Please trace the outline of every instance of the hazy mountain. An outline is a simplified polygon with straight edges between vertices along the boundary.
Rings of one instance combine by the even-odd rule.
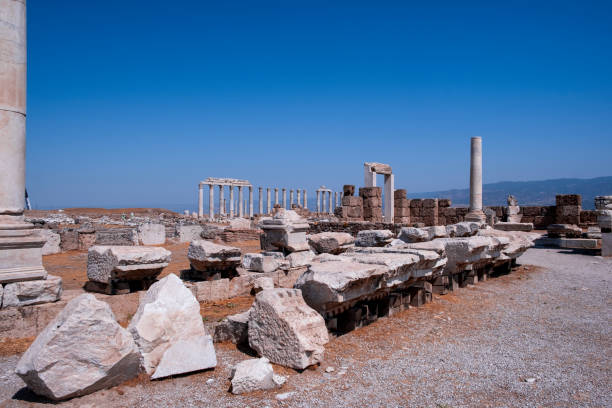
[[[555,205],[555,194],[582,194],[582,205],[584,209],[594,209],[594,197],[600,195],[612,195],[612,176],[587,179],[560,179],[520,182],[500,182],[483,185],[483,205],[506,205],[506,198],[509,193],[518,198],[519,205]],[[450,198],[454,206],[469,205],[469,189],[455,189],[453,190],[417,193],[408,193],[408,198]]]

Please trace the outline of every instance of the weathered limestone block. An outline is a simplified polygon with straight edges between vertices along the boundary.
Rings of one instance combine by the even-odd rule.
[[[505,237],[510,240],[509,245],[504,248],[502,252],[505,257],[511,259],[515,259],[519,257],[528,249],[535,245],[535,240],[539,238],[539,234],[516,231],[505,231],[493,229],[483,229],[478,232],[479,236],[500,237]],[[504,260],[503,256],[500,260]]]
[[[244,269],[252,271],[265,273],[273,271],[279,268],[280,264],[277,257],[271,256],[267,256],[263,254],[259,253],[248,253],[243,256],[241,265]]]
[[[240,230],[251,229],[251,221],[247,219],[243,218],[234,218],[229,221],[229,228],[231,229]]]
[[[309,250],[305,251],[294,252],[288,255],[285,259],[289,262],[289,267],[294,268],[304,266],[306,266],[310,264],[315,255],[313,251]]]
[[[204,240],[195,240],[191,242],[188,251],[188,256],[192,269],[200,272],[215,271],[223,271],[234,270],[240,263],[241,252],[239,248],[217,244]]]
[[[250,310],[248,311],[226,317],[220,324],[215,327],[214,342],[224,342],[228,341],[237,344],[248,344],[248,325]]]
[[[166,237],[166,232],[164,224],[155,224],[149,223],[147,224],[143,224],[138,227],[138,236],[139,240],[142,245],[160,245],[165,243]]]
[[[406,227],[402,227],[398,236],[398,239],[408,243],[429,241],[429,234],[426,230],[422,228]]]
[[[130,228],[108,228],[110,229],[98,230],[95,233],[95,245],[119,245],[123,246],[138,245],[138,234],[136,229]]]
[[[323,317],[305,303],[300,290],[277,288],[263,291],[257,294],[251,310],[248,330],[249,344],[259,355],[267,358],[274,363],[296,369],[304,369],[309,366],[318,363],[322,360],[324,352],[324,346],[329,340]]]
[[[125,246],[92,246],[88,252],[87,274],[89,281],[104,283],[109,283],[114,280],[129,280],[152,279],[159,275],[163,269],[167,266],[171,256],[171,252],[161,247]]]
[[[262,250],[283,250],[289,252],[295,252],[308,250],[309,248],[306,238],[306,233],[310,227],[307,220],[298,215],[295,211],[280,208],[272,218],[263,218],[260,222],[259,227],[264,231],[260,238]]]
[[[42,249],[42,255],[56,254],[61,252],[60,243],[61,245],[61,239],[60,234],[50,229],[41,229],[36,231],[40,236],[46,240],[46,241]]]
[[[569,237],[574,237],[579,238],[582,234],[582,229],[576,225],[566,224],[552,224],[547,227],[547,233],[549,237],[558,237],[562,236]]]
[[[285,381],[285,378],[274,374],[272,366],[267,358],[263,357],[258,359],[251,359],[240,362],[232,369],[231,377],[232,391],[233,394],[241,394],[261,390],[266,390],[280,388]]]
[[[599,210],[598,213],[597,218],[597,222],[600,228],[603,232],[612,232],[612,210],[605,209],[603,210]]]
[[[185,284],[196,298],[198,302],[210,302],[224,300],[230,298],[230,279],[226,278],[204,281],[186,281]],[[240,278],[239,276],[231,280]],[[249,292],[250,294],[250,287]]]
[[[447,265],[444,272],[455,273],[465,271],[469,266],[480,263],[492,257],[488,252],[489,246],[493,244],[490,237],[475,236],[466,238],[444,238],[437,240],[445,245],[445,251],[447,258]]]
[[[256,278],[253,284],[253,289],[255,293],[259,293],[263,290],[269,289],[273,289],[274,287],[274,282],[273,278],[263,276],[265,277]]]
[[[612,196],[596,196],[594,200],[595,202],[595,209],[598,210],[612,210]]]
[[[10,307],[15,307],[47,303],[58,301],[61,297],[62,291],[62,278],[51,275],[47,275],[47,279],[43,280],[38,280],[18,282],[6,284],[4,288],[4,296],[0,303],[3,308]]]
[[[363,247],[384,246],[390,243],[394,239],[393,233],[389,230],[364,230],[358,232],[357,238],[355,241],[355,246]]]
[[[142,357],[141,362],[144,370],[154,379],[215,367],[217,363],[211,336],[206,333],[200,313],[200,305],[193,295],[176,275],[171,274],[152,285],[142,298],[137,311],[130,323],[128,329],[134,338]]]
[[[352,253],[346,255],[352,261],[368,264],[372,264],[385,266],[387,270],[382,287],[390,288],[398,286],[415,278],[432,277],[439,275],[446,264],[446,258],[434,250],[409,248],[398,246],[392,247],[378,248],[374,247],[357,249]]]
[[[472,236],[477,234],[480,228],[480,224],[476,222],[460,222],[460,223],[448,225],[446,227],[447,233],[449,237],[467,237]]]
[[[33,392],[54,400],[60,400],[88,394],[98,390],[117,385],[136,376],[139,371],[139,354],[131,335],[117,323],[109,305],[96,299],[92,294],[83,294],[69,302],[61,312],[39,335],[17,364],[16,372]]]
[[[179,242],[190,242],[196,240],[200,240],[204,228],[200,225],[176,225],[176,235],[178,236]]]
[[[351,234],[338,232],[324,232],[308,236],[308,241],[312,249],[317,253],[327,253],[338,254],[344,252],[353,245],[355,240]]]
[[[528,232],[533,231],[534,227],[532,223],[509,222],[499,222],[493,225],[494,229],[505,231],[519,231]]]

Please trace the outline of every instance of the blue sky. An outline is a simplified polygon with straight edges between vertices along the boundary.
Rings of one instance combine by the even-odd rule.
[[[484,182],[612,175],[612,2],[351,2],[283,1],[275,2],[139,1],[62,1],[28,0],[28,108],[27,185],[35,206],[169,205],[196,202],[197,182],[209,176],[243,178],[259,185],[313,190],[322,183],[338,190],[344,184],[363,184],[363,161],[389,162],[396,175],[396,187],[415,192],[468,187],[470,136],[483,136]]]

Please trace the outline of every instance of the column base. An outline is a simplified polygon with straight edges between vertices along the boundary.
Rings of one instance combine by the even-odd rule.
[[[464,217],[464,221],[474,222],[478,222],[482,223],[486,222],[486,217],[485,213],[481,210],[477,210],[475,211],[471,211]]]
[[[8,235],[12,232],[6,229],[1,230],[7,235],[0,237],[0,283],[6,283],[33,280],[37,280],[46,279],[47,273],[42,264],[42,248],[47,240],[29,230],[23,228],[16,231],[13,236]],[[26,231],[30,233],[27,235],[21,235]]]

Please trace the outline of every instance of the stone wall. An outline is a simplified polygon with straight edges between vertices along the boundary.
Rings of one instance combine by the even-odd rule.
[[[382,187],[364,187],[359,189],[359,195],[363,200],[363,217],[364,221],[375,222],[382,222]]]
[[[227,228],[217,233],[218,238],[222,241],[228,243],[232,242],[258,240],[259,241],[262,231],[253,229],[231,229]]]
[[[391,230],[396,236],[404,225],[379,222],[367,222],[364,221],[360,222],[309,222],[310,228],[308,232],[310,234],[314,234],[322,232],[344,232],[349,233],[354,236],[357,236],[358,232],[365,230],[379,230],[384,229]]]

